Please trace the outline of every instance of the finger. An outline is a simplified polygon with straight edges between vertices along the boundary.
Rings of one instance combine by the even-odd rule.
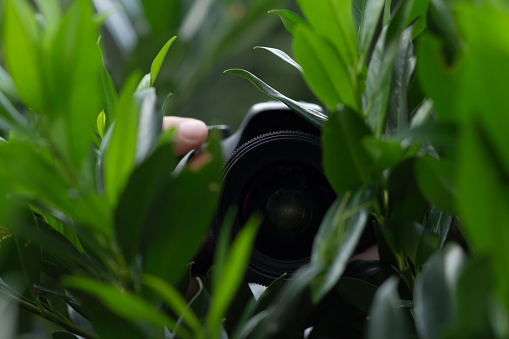
[[[168,130],[172,128],[176,128],[176,133],[174,141],[175,143],[175,152],[180,156],[185,154],[194,149],[198,149],[205,141],[208,134],[208,130],[206,124],[199,120],[190,118],[174,117],[163,117],[163,130]]]

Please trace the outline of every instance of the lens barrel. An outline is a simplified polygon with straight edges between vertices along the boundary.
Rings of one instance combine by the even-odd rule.
[[[319,136],[297,131],[279,131],[261,135],[245,143],[232,153],[225,163],[223,177],[222,190],[213,231],[216,236],[227,212],[231,207],[236,208],[237,212],[233,226],[234,236],[254,213],[259,214],[263,217],[250,260],[248,271],[248,280],[267,285],[286,272],[290,276],[298,268],[309,261],[314,239],[324,215],[336,196],[323,174],[321,166],[321,151]]]

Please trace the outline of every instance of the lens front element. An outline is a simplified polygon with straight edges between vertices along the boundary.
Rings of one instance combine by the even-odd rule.
[[[220,225],[220,222],[230,207],[237,207],[237,215],[233,228],[235,235],[255,212],[263,217],[249,264],[248,279],[266,285],[286,272],[290,274],[309,261],[314,239],[324,215],[336,196],[324,176],[321,167],[321,151],[319,137],[301,132],[283,131],[263,135],[248,142],[235,151],[225,164],[222,197],[219,205],[216,225]]]

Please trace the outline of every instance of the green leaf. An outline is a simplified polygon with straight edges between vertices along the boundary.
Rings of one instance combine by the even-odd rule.
[[[302,73],[303,72],[302,67],[287,54],[284,52],[278,49],[261,46],[258,46],[254,48],[257,49],[262,49],[266,50],[270,52],[289,64],[294,67]]]
[[[509,241],[509,234],[501,232],[500,225],[505,225],[509,220],[509,196],[508,192],[509,176],[502,162],[503,157],[491,140],[492,137],[480,123],[472,121],[463,131],[460,141],[460,149],[457,178],[458,192],[460,198],[458,202],[458,212],[462,217],[465,233],[467,238],[478,255],[488,255],[492,261],[496,289],[499,297],[505,305],[509,305],[509,287],[507,283],[507,270],[503,268],[509,266],[509,249],[507,245]]]
[[[21,100],[29,107],[38,111],[44,111],[47,107],[46,90],[44,80],[43,71],[41,67],[41,53],[40,38],[34,12],[30,7],[25,0],[8,0],[4,8],[5,9],[3,27],[3,48],[6,65],[13,79],[18,94]]]
[[[314,304],[320,302],[325,295],[335,286],[354,252],[358,242],[367,223],[370,205],[371,193],[364,189],[360,189],[350,200],[350,192],[346,193],[342,199],[338,198],[329,209],[323,220],[314,242],[312,253],[312,263],[317,263],[326,268],[320,276],[322,280],[320,285],[316,286],[312,289],[312,299]]]
[[[304,70],[304,77],[308,85],[319,99],[323,101],[331,110],[335,110],[339,103],[343,103],[355,110],[359,110],[359,106],[356,90],[352,82],[348,66],[340,57],[327,40],[323,38],[307,26],[300,26],[295,30],[293,46],[295,57]]]
[[[450,228],[454,220],[453,216],[444,212],[433,206],[430,211],[426,219],[426,223],[425,228],[433,230],[433,232],[439,236],[440,242],[440,249],[444,246],[446,240],[449,233]]]
[[[331,185],[339,195],[343,194],[347,191],[363,184],[371,184],[373,181],[373,164],[370,157],[361,144],[361,140],[366,136],[370,135],[370,131],[365,125],[361,118],[354,112],[347,108],[338,112],[334,112],[326,123],[323,130],[323,163],[324,171]]]
[[[352,13],[350,0],[327,0],[318,2],[311,0],[299,0],[297,2],[304,15],[309,21],[316,32],[331,43],[340,57],[343,65],[355,66],[358,58],[357,53],[356,36]]]
[[[7,131],[13,129],[25,130],[27,123],[25,119],[4,94],[0,91],[0,129]]]
[[[97,115],[103,108],[103,98],[100,74],[101,62],[100,51],[97,46],[98,29],[92,19],[92,10],[90,2],[85,0],[80,0],[71,4],[62,19],[51,45],[42,61],[46,71],[44,75],[46,83],[47,100],[49,104],[48,111],[41,111],[50,118],[49,128],[45,132],[44,136],[53,141],[57,146],[59,152],[63,153],[65,159],[78,171],[82,171],[85,160],[89,155],[90,145],[95,137],[94,133]],[[87,183],[92,186],[92,179],[87,177],[88,183],[82,178],[84,187]]]
[[[429,202],[437,207],[450,213],[455,214],[456,208],[455,204],[459,197],[455,182],[454,171],[455,164],[450,160],[443,159],[438,160],[429,156],[425,157],[417,158],[415,167],[417,180],[420,190]]]
[[[16,99],[18,96],[14,82],[11,76],[4,69],[0,64],[0,91],[4,93],[12,99]]]
[[[283,288],[280,293],[268,309],[257,314],[246,325],[246,333],[241,337],[246,337],[250,332],[253,338],[258,339],[274,337],[282,337],[288,333],[284,331],[289,324],[295,327],[296,318],[297,314],[295,310],[299,303],[307,292],[309,285],[319,283],[314,281],[318,275],[322,272],[323,268],[320,264],[310,264],[301,267],[300,269],[293,273],[292,278]]]
[[[374,299],[375,294],[377,291],[377,286],[363,280],[354,278],[346,277],[342,277],[338,282],[335,288],[343,298],[347,301],[352,305],[363,311],[368,312],[372,303]]]
[[[255,309],[254,314],[261,312],[266,309],[272,304],[279,293],[283,285],[283,283],[287,275],[285,274],[273,281],[264,291],[257,300]]]
[[[149,275],[143,275],[143,284],[149,287],[156,292],[162,298],[172,311],[182,319],[190,328],[193,332],[193,338],[203,337],[204,335],[202,332],[201,324],[197,317],[187,304],[186,300],[184,298],[174,287],[163,280],[157,277]],[[177,328],[169,328],[170,332],[174,332]]]
[[[101,138],[105,137],[104,136],[106,120],[106,116],[104,110],[97,116],[97,129]]]
[[[359,37],[361,30],[366,0],[352,0],[352,14],[355,25],[357,41],[357,42],[359,46]]]
[[[116,205],[118,197],[123,189],[130,174],[134,166],[134,160],[136,148],[136,142],[138,118],[138,109],[133,97],[135,87],[138,82],[138,76],[133,73],[127,81],[123,89],[118,102],[115,125],[111,127],[114,129],[105,154],[103,167],[104,171],[104,183],[106,191],[106,195],[111,206]]]
[[[136,149],[136,163],[139,164],[152,152],[156,145],[159,136],[162,132],[162,114],[157,108],[157,99],[154,87],[135,94],[138,101],[139,107],[139,116]]]
[[[366,99],[367,105],[364,112],[364,115],[369,126],[373,132],[376,132],[376,136],[380,137],[385,129],[385,124],[387,109],[390,93],[389,94],[392,73],[387,60],[388,56],[385,49],[387,27],[384,27],[376,43],[371,57],[366,79]]]
[[[174,328],[175,322],[163,313],[158,311],[154,307],[138,296],[127,292],[122,291],[113,286],[104,284],[89,278],[74,276],[64,279],[64,285],[69,288],[76,289],[96,297],[101,303],[122,318],[133,321],[142,320],[154,325],[161,327],[165,327]]]
[[[221,321],[244,276],[247,266],[258,227],[260,223],[259,219],[255,217],[249,220],[245,226],[241,230],[236,237],[225,261],[220,280],[217,285],[213,286],[212,297],[213,295],[213,302],[207,316],[206,322],[213,339],[218,337]]]
[[[153,202],[143,229],[142,240],[142,253],[145,265],[145,272],[159,277],[174,285],[180,281],[182,276],[186,270],[186,266],[199,248],[208,231],[212,216],[215,210],[220,186],[220,181],[223,159],[220,145],[215,141],[209,144],[208,153],[204,155],[211,161],[196,171],[186,168],[177,176],[172,176],[159,184],[160,190]]]
[[[224,71],[224,73],[231,73],[239,75],[247,79],[263,92],[274,99],[282,102],[290,108],[312,124],[319,128],[321,128],[327,119],[326,115],[312,108],[287,97],[278,92],[269,86],[264,82],[252,74],[244,70],[238,69],[232,69]]]
[[[58,168],[46,158],[42,156],[40,151],[36,150],[33,144],[26,142],[12,142],[0,144],[0,177],[6,181],[18,195],[28,198],[35,199],[52,211],[57,210],[71,218],[84,227],[95,230],[102,234],[107,234],[111,231],[109,218],[103,198],[96,195],[79,192],[71,188]]]
[[[159,52],[153,62],[151,66],[150,75],[150,86],[153,86],[155,81],[157,77],[163,62],[166,56],[168,50],[173,42],[176,38],[176,36],[174,36],[167,42]]]
[[[383,283],[375,295],[374,301],[370,313],[370,320],[368,324],[367,335],[367,339],[405,339],[410,337],[410,332],[399,299],[397,292],[398,281],[395,277],[391,277]]]
[[[287,10],[270,10],[272,11],[268,11],[268,13],[275,14],[279,16],[285,27],[289,33],[293,35],[296,27],[300,25],[307,25],[307,21],[297,14],[291,11]]]
[[[168,143],[160,147],[139,166],[137,167],[129,178],[125,188],[120,196],[117,207],[115,211],[115,225],[117,241],[123,253],[125,259],[128,263],[132,263],[139,251],[139,247],[147,221],[150,217],[151,210],[160,196],[168,192],[161,191],[164,184],[168,179],[175,166],[175,158],[173,152],[173,145]]]
[[[391,226],[393,225],[399,230],[405,221],[418,222],[422,221],[427,211],[429,205],[424,199],[420,193],[414,172],[416,159],[411,158],[405,160],[394,167],[390,174],[388,183],[389,195],[389,219]]]
[[[397,55],[394,62],[394,72],[392,78],[391,92],[393,93],[390,99],[386,127],[387,132],[391,134],[397,132],[407,129],[409,124],[408,97],[408,86],[416,63],[416,59],[413,52],[412,33],[412,27],[408,27],[401,34]]]
[[[441,329],[448,325],[452,324],[454,318],[453,307],[451,300],[451,289],[454,288],[459,277],[459,273],[463,265],[464,255],[457,246],[446,248],[445,252],[436,252],[424,267],[421,274],[417,278],[414,291],[415,295],[415,316],[417,329],[424,339],[438,338]]]
[[[359,53],[363,59],[366,57],[374,35],[376,27],[380,18],[385,2],[384,0],[365,0],[365,7],[362,11],[362,18],[360,30]]]
[[[384,140],[376,139],[374,136],[370,135],[362,139],[362,144],[367,153],[370,155],[374,165],[375,165],[377,171],[380,172],[387,168],[391,168],[398,164],[402,160],[404,155],[404,151],[401,146],[399,140]]]
[[[104,131],[106,131],[110,125],[116,118],[113,113],[116,113],[116,107],[118,100],[118,96],[112,79],[106,67],[105,60],[104,56],[101,49],[102,62],[101,69],[101,76],[102,84],[104,95],[106,102],[106,111],[105,109],[107,119],[106,119]],[[98,44],[100,47],[100,40]]]

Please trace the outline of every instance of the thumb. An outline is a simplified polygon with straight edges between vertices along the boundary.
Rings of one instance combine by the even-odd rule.
[[[205,141],[208,134],[208,130],[206,124],[200,120],[189,118],[175,117],[164,117],[162,126],[164,131],[175,128],[176,132],[174,141],[176,154],[180,156],[185,154],[194,149],[198,149]]]

